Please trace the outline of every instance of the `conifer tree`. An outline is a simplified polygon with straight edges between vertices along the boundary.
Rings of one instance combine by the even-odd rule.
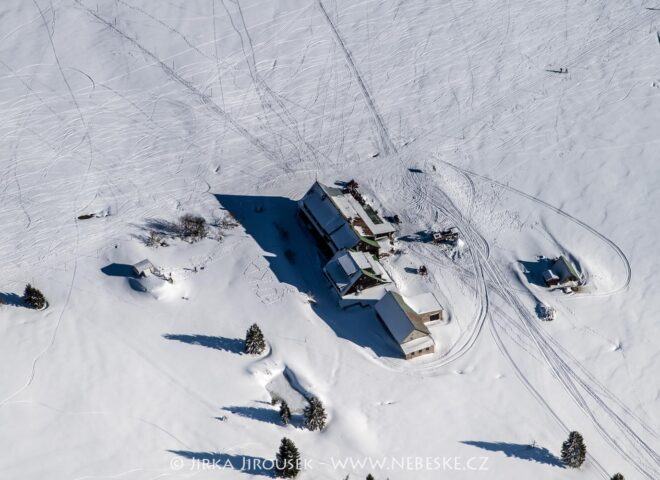
[[[46,300],[44,296],[41,291],[34,287],[29,283],[25,288],[23,296],[23,300],[28,307],[34,309],[43,309],[46,305]]]
[[[287,403],[283,400],[282,400],[280,405],[279,414],[283,424],[287,426],[290,422],[291,416],[291,412]]]
[[[582,435],[576,431],[571,431],[568,438],[563,444],[561,452],[561,457],[564,463],[570,467],[575,468],[579,468],[585,460],[586,454],[586,447],[584,443]]]
[[[611,480],[625,480],[624,476],[620,473],[617,473],[611,477]]]
[[[304,408],[304,424],[306,428],[313,431],[316,430],[321,430],[325,427],[327,418],[323,405],[319,399],[313,396],[309,401],[309,405]]]
[[[293,441],[285,437],[286,438],[282,438],[278,453],[277,452],[275,467],[277,476],[281,478],[295,478],[300,471],[300,455],[298,450]]]
[[[246,332],[245,347],[245,352],[249,354],[255,355],[259,355],[264,351],[266,346],[263,334],[261,330],[255,322]]]
[[[374,480],[376,479],[372,476],[374,475],[368,474],[366,478],[366,480]]]

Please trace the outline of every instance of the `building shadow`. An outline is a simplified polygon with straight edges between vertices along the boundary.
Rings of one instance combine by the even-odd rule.
[[[244,350],[244,342],[242,339],[221,337],[222,336],[194,335],[170,334],[164,334],[163,336],[165,339],[177,341],[193,345],[197,345],[209,348],[226,351],[231,353],[242,354]]]
[[[191,460],[193,464],[198,464],[200,469],[206,468],[219,470],[218,475],[221,475],[221,470],[230,469],[254,476],[261,476],[271,478],[275,478],[275,472],[272,466],[274,459],[267,459],[260,457],[246,455],[215,452],[197,452],[182,450],[166,450],[169,452],[181,457]]]
[[[535,261],[518,261],[522,267],[522,271],[528,283],[538,286],[545,287],[547,286],[543,277],[543,273],[551,268],[555,260],[545,257],[536,259]]]
[[[135,277],[134,271],[132,265],[124,264],[112,263],[100,269],[105,275],[117,277]]]
[[[474,446],[485,450],[504,453],[508,457],[513,457],[521,459],[564,468],[562,461],[546,449],[532,445],[498,442],[466,441],[462,441],[463,444]]]
[[[326,279],[322,269],[328,258],[319,247],[315,238],[304,226],[298,217],[298,203],[286,197],[234,195],[216,194],[217,200],[242,226],[264,252],[264,258],[278,281],[292,286],[302,293],[310,295],[316,301],[310,305],[315,313],[329,325],[338,337],[348,340],[362,347],[369,348],[378,356],[399,358],[400,354],[397,346],[377,320],[372,310],[356,307],[345,310],[340,310],[334,291]]]
[[[20,295],[13,293],[6,293],[0,292],[0,305],[6,305],[18,307],[27,307],[23,299]]]
[[[414,233],[398,237],[397,240],[409,243],[429,243],[433,241],[433,232],[429,230],[423,230]]]

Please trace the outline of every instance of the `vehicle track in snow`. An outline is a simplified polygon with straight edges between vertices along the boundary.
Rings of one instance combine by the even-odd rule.
[[[521,196],[538,204],[569,220],[589,232],[601,241],[609,246],[620,260],[625,271],[625,278],[621,285],[607,292],[598,292],[586,294],[579,294],[575,296],[610,296],[621,292],[627,289],[631,281],[632,275],[632,270],[628,259],[618,245],[589,225],[566,212],[534,196],[486,176],[475,173],[438,158],[437,161],[467,176],[478,178]]]
[[[346,45],[339,31],[330,17],[321,0],[317,0],[318,7],[323,17],[327,23],[337,43],[344,55],[348,66],[360,89],[369,109],[377,129],[381,142],[381,147],[386,154],[398,152],[390,137],[384,122],[376,107],[375,103],[358,69],[352,54]]]
[[[527,331],[529,337],[543,357],[554,376],[577,405],[587,416],[606,442],[641,473],[646,478],[652,480],[660,478],[660,456],[630,425],[630,420],[640,422],[636,416],[625,419],[610,407],[602,397],[612,398],[609,394],[600,395],[597,386],[582,378],[552,346],[547,335],[539,328],[537,319],[522,303],[498,267],[491,259],[487,259],[481,255],[480,261],[485,273],[494,283],[496,292],[512,309]],[[445,211],[461,230],[468,245],[477,243],[477,238],[481,237],[471,223],[465,222],[463,217],[450,198],[437,186],[432,193],[427,186],[417,188],[417,193],[422,195],[430,205]],[[620,433],[619,438],[611,433],[609,426],[603,424],[606,420]],[[651,427],[642,422],[642,428],[656,436]],[[623,412],[631,411],[623,408]],[[477,254],[483,253],[476,249]],[[589,231],[594,231],[590,226]],[[598,408],[597,414],[594,407]]]

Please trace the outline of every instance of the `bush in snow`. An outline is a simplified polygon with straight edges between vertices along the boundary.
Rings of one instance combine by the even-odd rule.
[[[611,477],[611,480],[625,480],[624,476],[620,473],[617,473]]]
[[[279,414],[283,424],[287,426],[290,422],[291,416],[291,412],[287,403],[283,400],[282,400],[280,405]]]
[[[586,447],[584,443],[582,435],[576,431],[571,431],[568,438],[562,445],[561,456],[563,462],[570,467],[577,468],[581,466],[585,460],[586,454]]]
[[[376,479],[372,476],[374,475],[368,474],[366,478],[366,480],[374,480]]]
[[[201,216],[190,214],[185,214],[179,218],[179,225],[178,223],[179,234],[182,238],[191,240],[192,241],[196,241],[204,238],[207,234],[207,227],[206,220]]]
[[[46,300],[44,296],[41,291],[34,287],[28,284],[25,288],[23,296],[23,300],[29,308],[36,309],[43,309],[46,305]]]
[[[262,353],[265,349],[265,342],[263,334],[257,324],[253,324],[246,332],[245,347],[245,352],[254,355],[258,355]]]
[[[316,430],[321,430],[325,427],[327,416],[322,403],[318,398],[312,397],[309,402],[308,406],[305,407],[304,412],[304,424],[306,428],[313,431]]]
[[[281,478],[295,478],[300,471],[300,455],[298,450],[293,441],[287,438],[282,438],[279,450],[276,456],[276,463],[275,467],[277,476]]]

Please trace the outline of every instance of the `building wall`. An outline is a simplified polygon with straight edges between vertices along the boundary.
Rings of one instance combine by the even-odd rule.
[[[434,353],[435,349],[435,345],[432,345],[434,346],[424,348],[424,349],[408,353],[410,354],[405,355],[406,360],[410,360],[410,359],[419,357],[420,356]]]
[[[440,311],[434,311],[426,313],[420,316],[422,319],[424,323],[430,322],[433,321],[437,321],[444,320],[444,314],[443,310],[438,310]],[[436,314],[440,316],[437,318],[431,319],[432,316],[436,315]]]

